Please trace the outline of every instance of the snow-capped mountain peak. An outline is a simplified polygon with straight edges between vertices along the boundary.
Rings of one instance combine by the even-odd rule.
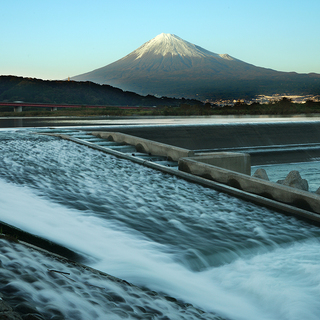
[[[287,74],[270,69],[261,68],[232,57],[227,54],[217,54],[184,40],[173,34],[162,33],[144,44],[124,57],[110,64],[87,73],[72,77],[72,80],[93,82],[112,85],[126,91],[130,91],[145,95],[150,94],[171,97],[180,97],[202,99],[231,96],[235,97],[274,92],[275,87],[282,91],[292,87],[293,91],[308,83],[313,83],[318,91],[320,84],[320,74],[314,78],[301,75],[297,81],[296,75]]]
[[[153,54],[165,56],[169,54],[173,56],[176,55],[181,56],[194,57],[219,56],[219,55],[204,49],[189,42],[188,42],[173,34],[161,33],[161,34],[152,39],[145,43],[136,50],[131,53],[136,56],[136,59],[140,59],[146,54]]]

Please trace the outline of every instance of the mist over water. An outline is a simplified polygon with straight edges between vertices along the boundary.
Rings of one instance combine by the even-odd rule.
[[[319,229],[304,222],[177,178],[64,140],[31,134],[26,131],[11,132],[0,132],[0,188],[1,220],[61,244],[87,256],[90,266],[138,285],[182,299],[207,311],[213,311],[233,319],[319,319],[320,269],[319,263],[320,253]]]

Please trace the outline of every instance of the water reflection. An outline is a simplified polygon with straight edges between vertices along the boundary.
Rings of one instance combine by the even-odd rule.
[[[23,127],[23,119],[21,118],[17,118],[19,119],[13,119],[13,126],[16,127]]]

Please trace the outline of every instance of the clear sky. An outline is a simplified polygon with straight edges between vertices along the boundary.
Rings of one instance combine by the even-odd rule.
[[[301,73],[320,72],[320,0],[192,0],[0,0],[0,75],[14,75],[47,79],[63,79],[102,67],[121,58],[162,32],[175,34],[181,38],[218,54],[227,53],[236,58],[255,65],[282,71],[295,71]]]

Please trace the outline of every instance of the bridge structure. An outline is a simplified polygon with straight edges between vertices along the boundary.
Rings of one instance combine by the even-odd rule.
[[[63,104],[58,104],[38,103],[14,102],[0,102],[0,107],[13,107],[14,112],[21,112],[23,111],[23,107],[31,107],[44,108],[48,108],[52,111],[55,111],[59,109],[57,108],[84,108],[82,107],[89,108],[99,108],[114,107],[122,109],[137,109],[141,107],[137,106],[112,106],[102,105],[83,105]]]

